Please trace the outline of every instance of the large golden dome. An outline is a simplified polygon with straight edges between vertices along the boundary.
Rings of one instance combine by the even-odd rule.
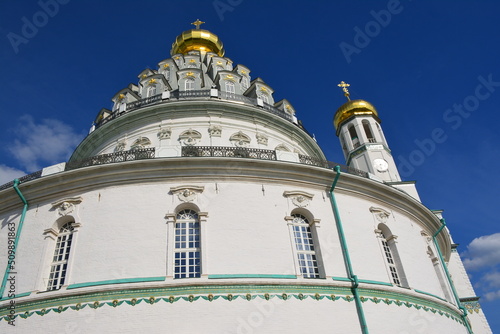
[[[207,30],[199,29],[192,29],[187,31],[182,32],[176,39],[176,41],[172,44],[171,55],[175,54],[180,53],[184,54],[190,51],[195,50],[209,52],[213,52],[217,54],[222,57],[225,52],[222,41],[218,37],[218,36]]]
[[[366,101],[362,100],[350,100],[344,104],[340,107],[338,109],[335,114],[333,121],[334,126],[337,131],[338,127],[346,120],[355,115],[374,115],[378,120],[378,113],[374,106],[370,103]]]

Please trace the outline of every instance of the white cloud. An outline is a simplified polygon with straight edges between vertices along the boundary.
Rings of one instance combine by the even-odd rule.
[[[484,275],[481,279],[483,281],[490,287],[500,288],[500,272],[496,271],[492,271],[494,272],[489,272]]]
[[[30,172],[38,170],[42,167],[67,160],[74,149],[83,138],[83,134],[78,134],[68,125],[58,120],[52,119],[45,119],[37,124],[31,116],[25,115],[20,118],[19,123],[14,130],[16,138],[11,146],[9,150],[22,166]]]
[[[26,174],[25,172],[2,164],[0,164],[0,185],[2,185]]]
[[[463,262],[465,267],[469,270],[479,270],[488,267],[493,267],[500,263],[500,233],[496,233],[489,235],[483,236],[476,238],[467,246],[467,250],[462,255],[464,258]]]
[[[484,294],[483,298],[487,300],[488,301],[492,301],[498,299],[500,299],[500,290],[496,290],[498,291],[487,292],[489,293]]]

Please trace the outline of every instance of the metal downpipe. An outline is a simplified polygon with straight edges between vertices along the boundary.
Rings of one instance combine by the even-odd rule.
[[[344,260],[346,267],[348,277],[351,281],[352,285],[351,290],[355,299],[356,307],[361,328],[363,334],[367,334],[369,333],[365,317],[361,300],[358,291],[359,282],[357,277],[354,273],[351,262],[349,254],[346,240],[342,225],[342,224],[335,197],[333,192],[336,186],[338,180],[340,176],[340,166],[335,166],[336,176],[329,191],[331,204],[333,210],[337,228],[341,244],[342,251]]]
[[[16,192],[20,198],[24,205],[14,241],[13,249],[12,250],[12,254],[16,255],[17,247],[19,239],[22,229],[25,217],[28,207],[28,203],[22,194],[18,187],[20,183],[19,179],[15,179],[14,182],[13,187]],[[4,275],[0,289],[0,299],[2,298],[6,287],[6,283],[10,272],[9,270],[10,266],[8,259],[7,262]]]

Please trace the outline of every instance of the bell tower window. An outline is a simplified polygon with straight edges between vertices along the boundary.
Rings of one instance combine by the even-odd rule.
[[[348,127],[349,134],[354,148],[358,148],[360,146],[360,142],[359,141],[357,132],[353,124],[350,124]]]
[[[365,133],[367,138],[370,143],[375,143],[376,141],[374,137],[372,132],[371,127],[368,120],[363,120],[362,122]]]

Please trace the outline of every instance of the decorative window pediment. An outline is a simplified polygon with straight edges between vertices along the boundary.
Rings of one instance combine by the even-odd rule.
[[[191,129],[185,131],[179,136],[179,140],[184,144],[188,146],[191,146],[196,145],[201,138],[202,137],[201,133],[195,130]]]
[[[131,146],[130,150],[135,150],[145,148],[151,145],[151,141],[146,137],[139,137],[139,138],[135,140]]]
[[[250,137],[240,131],[232,135],[230,138],[231,143],[235,146],[240,147],[247,147],[250,143]]]
[[[202,186],[196,186],[184,185],[186,186],[182,186],[174,187],[170,188],[170,192],[175,195],[177,195],[178,199],[183,202],[192,202],[196,199],[198,194],[200,194],[204,191],[204,187]]]
[[[52,209],[57,210],[59,216],[65,216],[76,211],[76,206],[82,202],[83,198],[81,197],[69,197],[71,198],[67,198],[59,200],[55,202],[51,203],[52,207]]]
[[[300,191],[284,191],[283,196],[290,199],[294,205],[300,208],[301,208],[305,207],[309,205],[311,200],[313,199],[314,195],[306,192]]]
[[[381,208],[374,207],[370,207],[370,209],[369,209],[375,217],[379,222],[384,224],[387,222],[388,218],[391,214],[387,211]]]

